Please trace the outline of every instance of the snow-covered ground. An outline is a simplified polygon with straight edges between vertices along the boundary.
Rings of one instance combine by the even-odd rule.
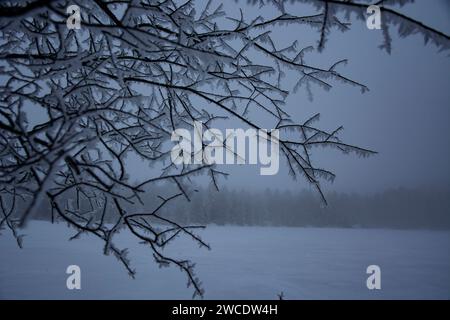
[[[204,240],[211,244],[213,250],[200,249],[190,241],[179,238],[172,246],[171,253],[188,257],[197,263],[197,272],[206,290],[205,299],[276,299],[279,292],[283,291],[286,299],[380,299],[450,298],[450,232],[382,230],[260,227],[227,227],[211,226],[201,233]],[[68,230],[64,224],[52,225],[46,222],[32,222],[26,230],[23,250],[19,249],[9,234],[9,230],[3,230],[0,240],[0,298],[7,299],[53,298],[62,299],[191,299],[192,289],[186,287],[186,276],[175,267],[158,269],[148,249],[125,234],[120,236],[130,249],[130,257],[138,273],[135,279],[131,279],[114,257],[102,255],[102,242],[84,234],[79,240],[67,241],[73,230]],[[81,290],[70,291],[66,287],[66,267],[73,264],[79,265],[81,269]],[[368,290],[366,286],[366,267],[373,264],[379,265],[381,269],[381,290]]]

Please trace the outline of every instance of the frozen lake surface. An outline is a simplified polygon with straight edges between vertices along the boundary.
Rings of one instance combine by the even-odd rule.
[[[212,250],[200,249],[192,241],[178,238],[172,245],[169,253],[189,258],[197,263],[196,271],[206,291],[205,299],[276,299],[279,292],[283,291],[286,299],[450,299],[450,232],[432,231],[369,230],[354,229],[210,226],[200,233],[203,239],[211,245]],[[192,289],[186,287],[186,276],[175,267],[159,269],[154,262],[150,251],[125,233],[118,238],[130,249],[130,257],[137,274],[135,279],[130,278],[121,264],[114,257],[102,255],[102,242],[85,234],[75,241],[67,241],[74,231],[66,228],[65,224],[52,225],[46,222],[31,222],[25,232],[24,249],[19,250],[8,230],[3,230],[0,239],[0,299],[191,299]],[[67,290],[66,285],[66,267],[73,264],[81,266],[81,290]],[[366,267],[373,264],[379,265],[381,269],[381,290],[368,290],[366,286]]]

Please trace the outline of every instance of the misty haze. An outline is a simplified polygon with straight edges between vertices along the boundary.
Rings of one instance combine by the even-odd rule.
[[[187,1],[32,0],[0,2],[0,299],[364,299],[450,299],[450,17],[448,1],[392,0],[382,2],[379,21],[366,10],[374,1],[297,0],[293,1]],[[249,136],[235,140],[228,132],[263,132],[265,141],[253,142]],[[369,273],[371,265],[382,275]]]

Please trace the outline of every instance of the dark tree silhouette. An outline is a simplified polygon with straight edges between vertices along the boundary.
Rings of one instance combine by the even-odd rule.
[[[77,230],[76,237],[83,233],[93,234],[105,242],[104,253],[113,253],[133,276],[134,272],[123,250],[113,242],[118,229],[125,228],[148,246],[159,265],[177,265],[186,273],[195,295],[202,295],[203,290],[190,261],[166,256],[162,249],[179,234],[186,234],[203,247],[210,248],[194,231],[202,226],[182,225],[160,214],[160,208],[182,196],[189,201],[193,190],[189,179],[196,174],[207,174],[217,188],[218,178],[227,174],[210,165],[176,166],[170,162],[170,149],[167,143],[173,129],[192,126],[193,121],[201,121],[207,129],[218,117],[239,120],[244,126],[257,129],[261,126],[252,115],[256,112],[265,113],[273,119],[273,127],[280,130],[280,148],[292,176],[302,176],[321,193],[320,179],[334,179],[334,173],[317,167],[311,162],[310,153],[315,146],[334,147],[343,152],[369,156],[372,151],[342,142],[338,137],[341,128],[328,132],[315,126],[318,114],[303,123],[291,118],[282,105],[292,88],[281,81],[285,71],[296,72],[299,79],[293,89],[318,85],[327,90],[337,81],[355,86],[364,92],[368,89],[362,84],[347,77],[338,70],[345,61],[339,61],[327,66],[310,65],[304,58],[308,51],[322,50],[332,30],[345,31],[351,25],[337,16],[354,12],[364,19],[368,2],[319,0],[300,0],[315,5],[317,13],[310,16],[294,16],[284,10],[284,1],[249,1],[259,5],[272,4],[277,8],[272,17],[247,20],[243,11],[239,17],[229,17],[221,8],[202,1],[134,0],[54,1],[31,0],[27,1],[2,1],[0,8],[0,194],[1,216],[0,227],[8,226],[21,246],[19,230],[45,202],[50,203],[52,221],[61,218]],[[376,1],[383,6],[384,49],[391,50],[388,26],[397,26],[402,36],[419,33],[427,40],[431,39],[440,49],[449,49],[448,36],[392,9],[397,4],[404,5],[411,0]],[[300,23],[319,30],[318,47],[301,48],[297,42],[282,48],[269,32],[277,25],[292,27]],[[128,157],[137,157],[147,166],[162,167],[154,177],[143,175],[141,181],[130,181]],[[79,5],[81,12],[81,30],[69,30],[66,25],[67,15],[66,10],[69,5]],[[159,203],[147,212],[136,211],[149,193],[159,197]],[[178,190],[170,195],[159,195],[157,187],[150,188],[160,182],[171,183]],[[106,224],[105,216],[115,211],[115,222]],[[224,19],[231,26],[222,28]]]

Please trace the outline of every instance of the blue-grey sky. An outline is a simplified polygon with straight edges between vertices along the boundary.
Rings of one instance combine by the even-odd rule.
[[[382,41],[382,30],[368,30],[364,22],[354,19],[350,31],[344,33],[334,30],[323,53],[311,53],[308,62],[326,65],[345,57],[350,63],[339,71],[368,86],[371,92],[363,94],[356,88],[338,84],[328,93],[316,87],[313,101],[309,101],[305,91],[292,92],[287,101],[287,109],[294,119],[301,121],[318,112],[322,115],[320,125],[324,128],[333,129],[340,125],[344,125],[343,139],[351,143],[378,151],[378,155],[364,159],[349,155],[342,155],[332,150],[318,149],[314,157],[321,166],[333,170],[338,176],[332,185],[324,184],[326,191],[373,192],[393,187],[411,187],[433,185],[450,187],[450,125],[450,61],[448,52],[440,52],[431,44],[425,46],[420,35],[401,39],[392,28],[393,48],[391,56],[378,48]],[[225,185],[246,188],[275,188],[296,190],[307,187],[306,181],[292,181],[282,160],[279,174],[275,176],[259,176],[259,167],[246,165],[238,167],[230,166],[223,168],[232,173]],[[424,1],[419,0],[414,4],[403,7],[401,11],[450,35],[450,2],[443,0]],[[317,44],[318,32],[307,28],[290,26],[273,30],[274,36],[283,42],[296,39],[305,46]],[[256,6],[249,8],[241,2],[231,2],[224,4],[227,11],[237,13],[240,6],[245,13],[255,15],[261,10],[271,10],[267,8],[260,9]],[[312,9],[296,3],[288,10],[294,10],[293,14],[305,14]],[[294,83],[297,79],[289,77],[285,80]]]
[[[304,89],[291,93],[287,100],[286,110],[296,122],[302,122],[316,113],[321,113],[320,127],[331,131],[341,125],[346,129],[341,137],[346,142],[377,151],[378,155],[368,158],[359,158],[353,155],[343,155],[333,150],[319,149],[312,155],[317,165],[335,172],[337,177],[333,184],[323,183],[325,191],[368,192],[382,191],[387,188],[435,185],[450,187],[450,65],[449,52],[441,52],[432,44],[424,45],[422,37],[417,35],[401,39],[392,27],[393,49],[390,55],[378,48],[383,39],[381,30],[368,30],[364,21],[353,19],[350,31],[343,33],[337,30],[333,30],[323,52],[314,51],[306,56],[308,63],[328,68],[337,60],[348,59],[349,63],[338,70],[343,74],[365,85],[371,90],[363,95],[358,88],[333,82],[333,89],[327,92],[317,87],[313,88],[314,98],[312,102]],[[297,190],[308,188],[306,181],[301,179],[294,181],[289,176],[285,161],[281,157],[279,174],[272,176],[260,176],[259,165],[226,166],[222,168],[230,174],[229,179],[221,184],[231,188],[262,189],[267,188]],[[450,0],[418,0],[413,4],[408,5],[398,10],[450,35]],[[278,43],[289,44],[296,39],[302,47],[318,44],[319,32],[307,26],[291,25],[272,29],[272,36]],[[247,1],[224,1],[224,7],[228,17],[239,18],[241,8],[247,21],[259,15],[273,17],[279,14],[270,6],[247,5]],[[299,15],[317,14],[313,7],[294,2],[288,6],[288,13]],[[143,170],[152,170],[129,158],[133,173],[140,177]],[[292,89],[299,76],[291,73],[283,81],[287,88]],[[230,122],[228,128],[238,127],[240,123]]]

